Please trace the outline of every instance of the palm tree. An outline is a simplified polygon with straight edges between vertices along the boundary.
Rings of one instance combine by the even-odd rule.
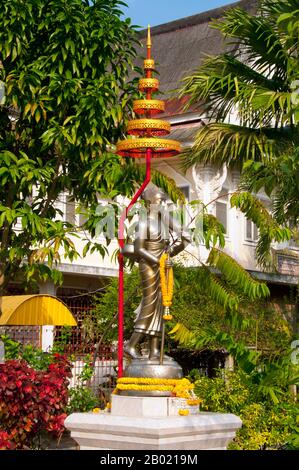
[[[295,150],[299,145],[299,92],[299,67],[298,44],[299,20],[298,0],[261,0],[256,17],[238,7],[226,11],[222,20],[212,22],[211,26],[218,29],[232,45],[232,52],[206,58],[202,65],[190,76],[185,78],[179,94],[189,96],[188,107],[196,102],[203,102],[209,121],[197,134],[193,147],[186,151],[183,157],[184,166],[188,167],[200,162],[213,162],[219,164],[237,165],[244,169],[242,177],[241,189],[255,192],[264,188],[274,203],[273,218],[257,198],[248,192],[234,197],[231,203],[243,211],[260,229],[260,238],[257,250],[259,264],[266,266],[270,264],[270,240],[280,241],[290,238],[291,234],[286,225],[282,228],[279,224],[296,223],[299,216],[299,206],[296,196],[299,190],[298,172],[299,168],[298,151]],[[230,122],[232,116],[237,117],[238,125]]]
[[[289,222],[297,223],[299,216],[298,193],[299,173],[299,100],[295,89],[299,87],[299,64],[298,47],[299,19],[298,0],[261,0],[256,16],[252,16],[241,8],[228,9],[221,20],[212,22],[211,26],[218,29],[231,44],[231,51],[214,57],[208,57],[193,74],[185,78],[179,96],[189,96],[187,107],[201,101],[209,122],[198,131],[193,147],[184,152],[183,163],[186,169],[198,163],[211,163],[238,166],[242,171],[240,190],[231,196],[231,205],[238,208],[259,227],[259,240],[257,248],[257,258],[260,265],[268,266],[270,261],[270,245],[273,240],[278,242],[290,238],[291,233],[287,226]],[[206,347],[216,341],[222,345],[235,359],[239,367],[257,383],[261,392],[266,395],[270,395],[275,403],[279,398],[278,384],[283,384],[282,370],[286,371],[286,366],[280,366],[284,360],[289,368],[285,376],[285,384],[298,383],[298,376],[294,377],[294,368],[290,363],[288,353],[278,358],[265,359],[256,351],[249,350],[245,343],[235,338],[233,333],[249,327],[237,308],[226,308],[227,331],[220,331],[212,325],[194,326],[184,317],[178,315],[176,324],[169,334],[182,345],[194,349]],[[232,261],[213,247],[208,260],[211,267],[216,259],[216,266],[222,274],[221,283],[228,282],[228,293],[231,289],[229,274],[233,276],[234,271]],[[273,201],[272,215],[252,192],[257,193],[262,188]],[[230,123],[232,117],[237,118],[238,124]],[[218,298],[215,290],[213,301]],[[218,299],[227,300],[224,295]]]

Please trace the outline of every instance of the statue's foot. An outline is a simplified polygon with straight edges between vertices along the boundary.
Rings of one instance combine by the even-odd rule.
[[[142,358],[142,355],[133,347],[128,347],[128,346],[124,348],[124,353],[132,359],[138,359]]]
[[[160,351],[159,349],[155,349],[151,351],[150,352],[149,359],[152,360],[156,360],[160,358]]]
[[[155,360],[153,361],[159,360],[160,362],[160,351],[156,351],[151,354],[150,353],[149,360]],[[165,361],[170,362],[175,360],[171,357],[165,354],[163,356],[163,361]]]

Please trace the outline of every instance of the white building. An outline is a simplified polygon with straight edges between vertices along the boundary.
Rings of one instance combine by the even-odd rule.
[[[190,169],[186,173],[181,169],[179,157],[154,160],[153,167],[173,178],[184,191],[189,200],[199,199],[205,204],[210,203],[209,211],[221,221],[226,229],[226,245],[225,250],[245,268],[259,278],[274,284],[288,285],[297,284],[299,248],[291,245],[287,255],[282,250],[286,245],[276,246],[278,259],[278,273],[263,273],[256,264],[255,249],[257,237],[257,230],[253,223],[245,218],[243,214],[229,205],[230,195],[237,189],[239,178],[239,170],[229,170],[225,167],[219,169],[211,165],[197,166]],[[218,30],[209,28],[208,24],[212,18],[221,17],[226,6],[152,28],[152,54],[158,69],[162,99],[166,100],[166,111],[164,115],[172,124],[172,132],[170,137],[180,141],[184,147],[192,145],[196,132],[206,119],[199,106],[182,113],[182,101],[174,98],[169,99],[170,91],[179,86],[180,80],[198,66],[205,54],[218,54],[226,48]],[[64,288],[95,290],[100,283],[100,279],[104,277],[117,276],[118,266],[109,256],[103,260],[96,254],[85,256],[74,263],[65,262],[58,267],[64,274]],[[75,214],[75,207],[65,199],[64,210],[67,219],[76,217],[79,223],[79,216]],[[238,4],[254,14],[256,0],[243,0]],[[198,249],[193,247],[191,252],[202,259],[207,255],[203,246]],[[118,248],[115,239],[109,248],[111,253]],[[79,250],[83,248],[84,242],[79,240],[76,244]],[[145,38],[145,32],[140,36]]]
[[[255,255],[257,232],[256,227],[239,211],[229,206],[230,195],[237,189],[239,178],[239,170],[229,170],[225,167],[219,169],[211,165],[196,166],[188,170],[186,174],[181,168],[179,157],[155,160],[152,166],[173,178],[189,200],[198,199],[209,205],[209,211],[221,221],[226,230],[226,243],[225,250],[248,271],[258,278],[267,281],[273,293],[280,297],[288,292],[289,286],[297,284],[299,271],[298,263],[299,247],[291,246],[286,254],[282,249],[286,246],[276,246],[278,261],[278,272],[272,273],[262,272],[257,265]],[[152,37],[153,43],[152,54],[159,72],[160,90],[163,94],[162,99],[166,100],[166,111],[164,115],[172,124],[171,138],[181,141],[183,147],[192,145],[196,132],[206,119],[199,105],[186,112],[182,113],[182,101],[174,98],[169,99],[170,91],[178,87],[181,79],[197,67],[205,54],[217,54],[228,48],[223,42],[218,31],[207,26],[211,19],[221,17],[225,7],[185,18],[152,28]],[[42,286],[40,292],[65,296],[83,292],[92,292],[102,287],[106,279],[118,275],[118,265],[109,255],[103,259],[95,252],[73,262],[65,261],[57,267],[64,273],[64,285],[57,290],[50,281]],[[204,261],[207,254],[204,247],[189,247],[184,256],[186,264],[198,265],[197,257]],[[81,217],[75,213],[75,206],[64,197],[59,202],[67,220],[77,220],[79,226]],[[252,0],[242,0],[239,4],[253,14],[256,2]],[[82,252],[85,242],[83,233],[81,239],[75,239],[77,251]],[[115,239],[109,247],[110,255],[119,247]],[[140,36],[145,39],[145,32]],[[144,50],[140,53],[144,55]]]

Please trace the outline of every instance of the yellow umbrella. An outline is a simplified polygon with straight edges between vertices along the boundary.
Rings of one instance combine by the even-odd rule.
[[[19,295],[15,296],[3,296],[1,306],[2,314],[0,317],[0,325],[45,325],[68,326],[76,326],[77,322],[68,308],[62,301],[53,296],[47,295]]]

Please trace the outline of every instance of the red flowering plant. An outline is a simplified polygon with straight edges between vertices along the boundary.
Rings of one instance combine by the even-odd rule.
[[[0,450],[10,450],[14,448],[14,446],[12,442],[8,433],[4,431],[0,431]]]
[[[65,411],[68,399],[68,386],[71,375],[71,365],[65,356],[58,354],[53,354],[53,361],[45,371],[36,370],[32,368],[23,360],[9,360],[0,365],[0,449],[14,448],[19,449],[33,446],[36,439],[40,439],[41,433],[45,431],[59,437],[64,431],[63,423],[67,415]]]

